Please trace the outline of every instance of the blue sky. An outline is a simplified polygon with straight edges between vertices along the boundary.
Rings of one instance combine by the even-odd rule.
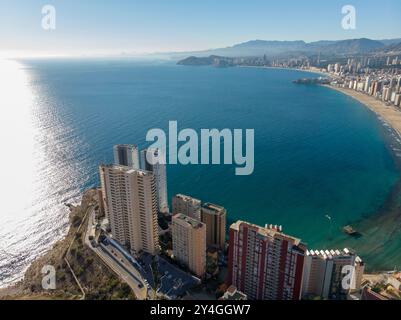
[[[311,41],[325,39],[341,39],[367,37],[373,39],[396,38],[401,37],[401,0],[383,0],[379,1],[353,0],[342,1],[336,0],[273,1],[265,0],[120,0],[31,0],[27,1],[13,0],[0,0],[0,51],[38,55],[43,54],[106,54],[124,52],[147,52],[195,50],[222,47],[253,39],[280,40],[300,40]],[[57,13],[56,30],[47,32],[41,28],[41,9],[44,4],[54,5]],[[341,28],[342,13],[341,7],[348,4],[355,6],[357,17],[357,30],[345,30]]]

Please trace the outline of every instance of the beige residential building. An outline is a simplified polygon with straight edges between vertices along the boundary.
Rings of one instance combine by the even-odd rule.
[[[198,220],[201,221],[201,201],[192,197],[181,194],[177,194],[172,200],[172,210],[173,215],[179,213],[181,213]]]
[[[204,203],[201,208],[201,221],[206,224],[207,236],[207,246],[211,247],[215,247],[219,249],[223,250],[225,246],[226,232],[226,209],[223,207],[215,204],[209,203]]]
[[[308,250],[305,257],[303,277],[303,297],[314,296],[319,296],[325,299],[341,299],[351,292],[359,291],[361,285],[364,268],[364,262],[351,250],[346,248],[342,250]],[[343,286],[343,280],[346,274],[342,273],[348,269],[343,269],[346,265],[354,268],[353,275],[354,279],[350,281],[349,288]]]
[[[113,237],[133,253],[145,252],[156,255],[159,249],[158,236],[157,209],[157,198],[155,180],[151,172],[135,169],[126,166],[112,165],[102,165],[100,168],[101,184],[105,210],[109,221]]]
[[[358,292],[361,290],[361,286],[362,284],[365,267],[365,264],[362,259],[358,256],[355,259],[355,281],[354,285],[355,284],[353,288],[351,288],[351,293]]]
[[[201,222],[186,215],[180,213],[174,215],[172,219],[172,235],[173,251],[175,259],[185,265],[194,273],[199,277],[203,277],[206,269],[206,226]]]

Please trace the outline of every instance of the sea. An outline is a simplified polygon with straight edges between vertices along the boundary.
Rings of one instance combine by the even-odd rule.
[[[316,75],[299,71],[262,68],[179,66],[170,61],[157,61],[123,58],[115,59],[59,59],[0,61],[0,103],[1,109],[0,129],[1,163],[0,184],[1,203],[0,216],[0,286],[7,286],[20,279],[31,262],[51,248],[68,230],[68,209],[66,203],[78,204],[85,189],[99,186],[98,165],[113,162],[112,145],[126,143],[147,147],[146,134],[150,129],[159,128],[168,131],[169,121],[177,121],[179,129],[192,128],[198,132],[202,129],[255,129],[254,173],[247,176],[235,176],[236,165],[167,165],[169,199],[181,193],[224,206],[228,213],[228,224],[240,219],[261,225],[270,224],[282,226],[284,232],[301,239],[312,249],[331,249],[348,247],[357,251],[370,271],[387,270],[401,267],[400,167],[398,162],[401,155],[400,139],[385,122],[356,100],[324,86],[293,84],[293,80]],[[344,225],[353,225],[362,237],[351,237],[343,232]]]

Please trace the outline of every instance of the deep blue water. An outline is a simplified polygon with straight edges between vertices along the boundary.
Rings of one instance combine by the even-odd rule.
[[[242,68],[185,67],[167,63],[134,62],[126,60],[57,60],[23,62],[30,77],[30,83],[36,97],[34,111],[35,125],[41,130],[37,142],[43,153],[47,155],[49,172],[57,180],[52,193],[46,195],[60,202],[78,196],[81,191],[99,184],[98,164],[112,161],[112,145],[120,143],[131,143],[146,146],[145,135],[150,128],[168,129],[168,120],[177,120],[179,129],[190,128],[197,130],[204,128],[255,129],[255,170],[251,176],[234,176],[234,165],[172,165],[168,167],[168,182],[169,200],[176,193],[189,194],[202,200],[224,205],[227,209],[230,222],[240,219],[263,225],[267,223],[283,225],[285,232],[301,238],[312,248],[324,248],[337,239],[344,237],[340,226],[371,216],[382,206],[399,176],[391,152],[386,144],[383,126],[374,114],[355,101],[333,90],[318,86],[293,85],[292,80],[311,75],[289,70]],[[65,223],[54,225],[49,222],[47,230],[39,229],[47,238],[66,227],[66,211],[48,207],[52,215]],[[328,213],[332,218],[332,224],[326,217]]]

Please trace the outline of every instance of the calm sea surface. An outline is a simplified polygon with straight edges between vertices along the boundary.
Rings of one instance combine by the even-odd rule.
[[[150,128],[168,129],[168,120],[177,120],[179,128],[255,129],[255,170],[251,176],[235,176],[235,165],[177,165],[168,167],[169,198],[178,193],[188,194],[227,207],[229,222],[240,219],[263,225],[267,223],[283,225],[285,232],[303,239],[310,248],[334,248],[338,246],[354,247],[372,269],[391,269],[398,264],[401,268],[400,237],[389,217],[380,212],[397,183],[399,175],[387,130],[374,114],[352,99],[326,87],[294,85],[291,81],[311,74],[286,70],[239,68],[184,67],[168,63],[133,62],[126,60],[40,60],[10,64],[7,74],[0,75],[5,94],[0,94],[1,120],[2,173],[0,183],[3,196],[0,214],[0,286],[17,280],[32,260],[47,250],[66,233],[68,226],[68,210],[62,203],[78,201],[82,190],[99,185],[98,164],[112,161],[112,145],[119,143],[131,143],[146,146],[145,135]],[[351,239],[340,230],[347,224],[359,226],[365,235],[359,239]],[[387,227],[378,230],[378,220]]]

